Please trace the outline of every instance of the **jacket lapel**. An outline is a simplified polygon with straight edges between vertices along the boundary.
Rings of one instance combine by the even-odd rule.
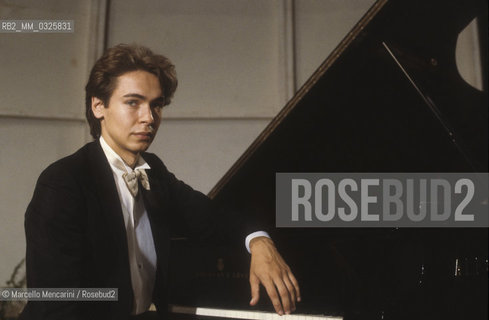
[[[140,188],[143,196],[145,207],[149,217],[153,234],[155,241],[155,245],[159,246],[159,241],[157,241],[159,234],[163,232],[167,233],[168,222],[166,215],[166,205],[169,203],[166,200],[168,196],[168,191],[166,185],[158,178],[157,169],[154,165],[145,159],[152,169],[146,170],[150,186],[150,191],[143,189],[145,188]]]
[[[168,207],[168,192],[167,187],[158,173],[158,166],[145,156],[144,158],[152,169],[146,170],[150,186],[150,191],[141,188],[146,210],[150,221],[155,248],[157,256],[157,267],[155,291],[154,294],[161,297],[164,294],[167,282],[167,276],[169,252],[169,233],[168,228],[169,224],[167,215]]]
[[[98,141],[91,144],[89,158],[91,174],[89,174],[90,183],[101,208],[101,218],[105,219],[109,228],[108,232],[112,233],[113,238],[124,256],[124,260],[128,261],[128,252],[127,239],[124,220],[120,201],[112,171],[105,155]]]
[[[86,177],[89,190],[93,192],[94,199],[91,201],[96,203],[93,207],[92,213],[94,221],[92,223],[98,224],[98,234],[103,233],[107,234],[107,240],[114,243],[105,247],[116,251],[116,261],[112,261],[116,266],[114,271],[118,279],[118,283],[114,284],[119,288],[119,303],[130,313],[133,307],[134,295],[132,288],[129,262],[127,238],[125,225],[120,201],[112,171],[107,159],[100,145],[99,140],[88,144],[88,155],[89,171]]]

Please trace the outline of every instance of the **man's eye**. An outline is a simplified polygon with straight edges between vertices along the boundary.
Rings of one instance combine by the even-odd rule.
[[[130,106],[136,106],[138,105],[138,101],[136,100],[130,100],[126,101],[126,104]]]
[[[154,103],[150,106],[154,109],[160,109],[160,111],[163,107],[164,106],[163,103]]]

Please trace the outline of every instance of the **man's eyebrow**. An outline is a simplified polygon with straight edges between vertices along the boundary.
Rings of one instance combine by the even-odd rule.
[[[129,93],[122,96],[125,98],[130,97],[137,98],[142,100],[146,100],[146,97],[140,94],[134,93]]]
[[[147,100],[147,97],[143,95],[135,93],[129,93],[122,96],[125,98],[130,98],[128,97],[137,98],[143,100]],[[157,101],[164,100],[164,99],[163,95],[152,100],[153,101]]]

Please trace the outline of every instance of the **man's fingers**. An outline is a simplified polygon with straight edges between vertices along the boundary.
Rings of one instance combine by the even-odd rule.
[[[276,287],[280,295],[281,300],[283,308],[286,314],[290,314],[291,310],[291,297],[287,288],[287,287],[282,280],[283,279],[278,279],[278,280],[275,284]]]
[[[255,275],[251,274],[250,277],[249,282],[250,280],[251,294],[251,298],[250,305],[253,306],[259,301],[259,286],[260,282],[258,278]]]
[[[287,273],[288,277],[293,285],[295,290],[296,297],[296,301],[300,302],[301,300],[301,296],[299,284],[292,272],[288,271],[290,272]]]
[[[268,238],[259,237],[254,239],[250,246],[252,256],[250,268],[250,282],[252,290],[252,299],[249,304],[254,305],[257,301],[259,282],[264,286],[276,312],[281,315],[295,311],[295,305],[296,301],[300,301],[300,295],[299,286],[297,281],[291,272],[289,268],[276,249],[272,241]]]
[[[264,282],[262,282],[273,305],[275,310],[279,315],[283,315],[284,313],[280,299],[278,293],[277,295],[277,290],[275,286],[271,280]]]
[[[293,285],[287,275],[284,276],[284,281],[283,281],[288,291],[288,296],[289,294],[290,300],[291,310],[292,312],[296,310],[295,302],[296,300],[296,294],[295,289]]]

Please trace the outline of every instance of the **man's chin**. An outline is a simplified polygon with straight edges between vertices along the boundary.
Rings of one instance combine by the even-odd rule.
[[[143,152],[147,150],[151,144],[151,141],[140,141],[142,142],[135,143],[131,149],[133,153],[139,153]]]

